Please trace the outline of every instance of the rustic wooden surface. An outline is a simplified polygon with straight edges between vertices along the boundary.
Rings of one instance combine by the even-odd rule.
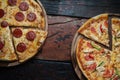
[[[71,59],[70,54],[72,41],[76,31],[88,18],[96,15],[102,13],[109,12],[116,13],[120,13],[120,1],[118,0],[94,0],[51,0],[40,0],[45,8],[47,12],[48,15],[49,13],[48,20],[49,27],[48,31],[49,33],[45,43],[43,47],[35,57],[21,65],[13,67],[7,68],[3,67],[5,68],[0,67],[0,80],[79,80],[74,70],[73,65],[71,62]],[[71,17],[64,17],[66,16],[73,16]]]
[[[47,14],[58,15],[72,16],[77,17],[90,17],[103,13],[120,13],[120,0],[40,0],[45,8],[47,12]]]
[[[50,61],[34,60],[30,60],[30,61],[23,64],[15,67],[5,68],[0,68],[0,80],[79,80],[76,74],[75,73],[73,68],[71,62],[58,62]]]
[[[24,63],[18,66],[7,68],[0,68],[0,78],[3,80],[79,80],[79,79],[76,74],[74,70],[73,65],[71,61],[71,55],[70,50],[71,52],[71,46],[74,35],[77,30],[87,19],[69,17],[61,16],[48,16],[48,21],[49,27],[48,31],[49,33],[45,43],[43,46],[43,47],[35,57]]]
[[[37,54],[36,58],[38,59],[51,60],[58,60],[56,61],[60,60],[59,61],[71,60],[70,58],[71,52],[70,54],[72,41],[76,31],[77,31],[77,29],[88,19],[75,18],[60,16],[48,16],[48,24],[49,24],[48,28],[49,26],[48,31],[49,33],[45,43],[41,51]]]

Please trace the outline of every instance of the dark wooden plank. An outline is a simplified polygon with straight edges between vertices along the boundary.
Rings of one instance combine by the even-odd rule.
[[[47,12],[47,14],[58,15],[74,16],[75,17],[90,17],[103,13],[120,13],[120,1],[118,0],[40,0],[45,8]]]
[[[76,74],[75,73],[73,68],[71,62],[61,62],[45,61],[36,60],[32,60],[30,61],[25,63],[21,65],[15,67],[5,68],[0,68],[0,79],[3,80],[79,80]]]
[[[37,60],[38,59],[51,60],[60,60],[58,61],[70,60],[71,56],[70,57],[71,53],[71,46],[74,35],[79,27],[80,26],[88,19],[81,19],[68,17],[60,16],[48,16],[48,25],[49,23],[48,33],[49,33],[45,43],[41,51],[42,52],[37,54],[39,55],[36,55]]]

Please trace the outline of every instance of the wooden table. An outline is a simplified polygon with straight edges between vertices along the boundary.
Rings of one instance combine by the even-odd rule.
[[[72,65],[71,58],[71,52],[70,54],[71,48],[71,44],[76,31],[87,19],[98,14],[107,12],[120,13],[120,1],[116,1],[110,0],[109,2],[105,1],[95,0],[87,1],[89,0],[41,0],[41,1],[46,9],[48,16],[48,21],[49,27],[48,31],[49,33],[45,43],[43,47],[38,53],[35,57],[21,65],[13,67],[8,68],[2,67],[4,68],[0,68],[0,80],[79,80],[79,79],[76,74]]]

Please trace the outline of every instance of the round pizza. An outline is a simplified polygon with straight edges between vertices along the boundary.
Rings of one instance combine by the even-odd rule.
[[[0,60],[5,62],[8,61],[14,61],[23,62],[29,59],[35,55],[38,51],[38,50],[41,46],[46,38],[47,35],[46,26],[45,14],[42,8],[39,3],[34,0],[0,0]]]
[[[80,69],[88,80],[120,80],[120,19],[117,17],[113,17],[115,16],[110,17],[109,14],[102,14],[97,16],[96,16],[90,19],[84,24],[81,26],[77,32],[79,33],[80,38],[78,40],[76,48],[76,55],[77,63]]]

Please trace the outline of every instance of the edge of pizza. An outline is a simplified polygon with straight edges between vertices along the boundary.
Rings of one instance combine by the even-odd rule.
[[[112,53],[112,52],[108,50],[103,48],[97,44],[93,41],[87,40],[83,38],[80,38],[78,42],[76,53],[77,61],[78,65],[83,73],[86,77],[89,80],[107,80],[112,78],[113,79],[115,78],[114,74],[116,74],[115,72],[115,68],[113,68],[114,63],[113,65],[112,61],[114,61],[114,57],[115,59],[114,54],[116,53]],[[117,74],[116,76],[118,76]]]
[[[27,60],[33,56],[37,53],[39,48],[42,44],[45,39],[46,39],[47,33],[47,32],[37,29],[29,28],[30,29],[22,28],[16,27],[18,28],[12,28],[13,39],[15,47],[15,49],[19,59],[19,62],[25,62],[23,61]],[[19,31],[19,33],[15,33],[18,31]]]
[[[45,28],[45,18],[44,20],[45,16],[43,15],[43,11],[40,5],[36,2],[34,1],[36,0],[25,0],[27,1],[23,0],[1,0],[1,2],[0,0],[1,4],[0,8],[4,10],[4,17],[8,23],[12,26],[22,26],[29,27],[27,26],[32,27],[36,27],[40,28],[44,30]]]
[[[78,33],[79,33],[90,39],[102,44],[108,47],[109,47],[109,42],[110,42],[109,38],[108,29],[108,14],[103,14],[96,16],[90,19],[86,22],[79,28]]]
[[[0,60],[5,61],[13,61],[18,60],[17,57],[17,55],[15,53],[14,46],[12,42],[12,35],[10,34],[11,32],[8,25],[3,25],[8,22],[4,21],[1,21],[3,22],[0,22],[1,23],[0,28]]]

